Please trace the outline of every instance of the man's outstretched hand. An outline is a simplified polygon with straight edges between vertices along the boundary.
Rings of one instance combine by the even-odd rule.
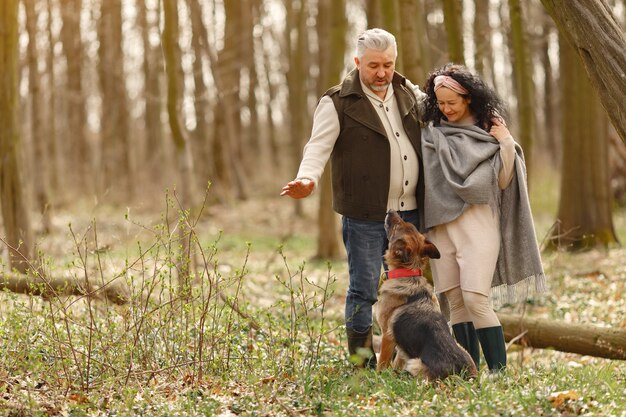
[[[304,198],[310,195],[313,190],[315,185],[313,181],[306,179],[295,179],[283,187],[280,195],[283,196],[287,195],[295,199],[299,199]]]

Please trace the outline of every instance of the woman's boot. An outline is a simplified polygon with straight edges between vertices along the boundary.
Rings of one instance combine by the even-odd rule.
[[[476,331],[486,361],[489,369],[492,372],[497,372],[504,369],[506,366],[506,346],[502,326],[495,326],[486,328],[478,329]]]
[[[480,361],[480,350],[479,341],[474,326],[472,322],[465,322],[452,325],[452,329],[456,340],[471,356],[476,366],[476,369],[479,369]]]
[[[347,333],[350,360],[358,366],[371,369],[376,369],[377,365],[376,355],[373,350],[372,335],[372,327],[362,333],[346,327]]]

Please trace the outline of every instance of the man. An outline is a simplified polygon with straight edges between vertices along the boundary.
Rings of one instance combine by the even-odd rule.
[[[331,160],[332,170],[333,209],[342,215],[343,238],[348,258],[349,280],[345,310],[349,352],[352,360],[360,360],[360,364],[370,368],[376,368],[376,357],[372,349],[372,306],[376,301],[383,256],[388,244],[384,227],[384,219],[387,211],[391,209],[398,211],[404,220],[411,222],[422,229],[424,184],[422,178],[421,141],[418,109],[411,83],[395,71],[397,47],[394,35],[380,29],[369,29],[358,37],[355,61],[356,66],[340,84],[328,90],[320,100],[314,115],[311,137],[304,148],[304,153],[296,179],[284,186],[281,193],[297,199],[309,196],[319,182],[327,161]]]

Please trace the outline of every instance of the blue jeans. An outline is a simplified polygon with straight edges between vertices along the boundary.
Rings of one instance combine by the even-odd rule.
[[[383,221],[368,221],[342,216],[342,230],[344,243],[348,257],[349,283],[346,300],[345,311],[345,317],[346,327],[358,332],[365,332],[372,326],[372,306],[377,300],[378,285],[381,273],[381,267],[387,268],[383,261],[383,256],[388,246],[388,242]],[[418,228],[418,210],[399,212],[402,219],[412,223]]]

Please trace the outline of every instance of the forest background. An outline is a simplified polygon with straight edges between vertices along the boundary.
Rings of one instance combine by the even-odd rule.
[[[292,279],[305,272],[289,266],[289,257],[311,260],[316,277],[326,259],[340,278],[324,289],[317,307],[333,300],[340,310],[345,261],[336,214],[331,210],[328,169],[315,196],[306,202],[278,198],[279,189],[294,176],[310,131],[313,110],[320,95],[352,69],[356,36],[368,27],[383,27],[396,35],[399,48],[397,70],[421,86],[429,71],[448,62],[464,63],[494,87],[510,106],[509,127],[525,153],[537,230],[548,264],[556,258],[555,274],[567,281],[563,257],[572,265],[594,263],[575,274],[603,279],[602,262],[609,262],[611,292],[620,295],[626,278],[619,241],[626,239],[626,122],[624,69],[626,65],[626,3],[622,0],[530,1],[510,0],[211,0],[3,0],[0,9],[0,193],[3,272],[0,285],[11,292],[45,296],[41,299],[8,294],[0,313],[6,325],[24,310],[43,339],[56,346],[58,363],[47,368],[64,375],[44,383],[63,399],[33,400],[33,386],[11,364],[29,355],[11,347],[0,370],[0,387],[11,394],[5,400],[23,410],[40,410],[43,403],[58,411],[69,407],[103,407],[88,394],[105,383],[90,374],[100,365],[109,370],[109,384],[142,380],[141,372],[172,375],[163,369],[175,369],[185,386],[201,387],[209,374],[226,375],[234,369],[198,353],[208,345],[180,330],[162,338],[192,344],[189,361],[150,358],[135,370],[137,352],[129,348],[123,372],[113,372],[112,357],[96,359],[94,343],[106,332],[95,325],[109,308],[93,307],[91,299],[131,306],[151,298],[148,284],[131,273],[137,263],[154,267],[152,278],[167,276],[170,313],[179,318],[198,307],[199,314],[186,324],[202,335],[211,334],[210,356],[227,350],[205,326],[236,320],[264,328],[243,305],[275,302],[250,294],[270,292],[263,283],[256,291],[241,284],[245,275],[258,267],[260,277],[289,290],[288,339],[295,344],[299,324]],[[5,330],[3,346],[31,346],[33,339],[11,340],[22,332]],[[72,340],[75,306],[80,304],[79,316],[89,320]],[[342,338],[320,323],[318,344]],[[133,334],[136,348],[145,334],[136,327],[124,330],[116,344]],[[167,328],[165,317],[144,312],[134,323],[155,320]],[[609,316],[603,325],[622,329],[626,323]],[[296,408],[273,398],[282,413]],[[273,269],[276,261],[284,264],[286,279]],[[67,324],[65,335],[55,330],[59,323]],[[68,302],[67,293],[79,298],[81,303]],[[325,297],[329,288],[337,289],[334,297]],[[291,367],[297,362],[291,345]],[[592,314],[586,322],[603,321]],[[165,247],[158,256],[148,251]],[[617,314],[624,308],[619,296]]]

